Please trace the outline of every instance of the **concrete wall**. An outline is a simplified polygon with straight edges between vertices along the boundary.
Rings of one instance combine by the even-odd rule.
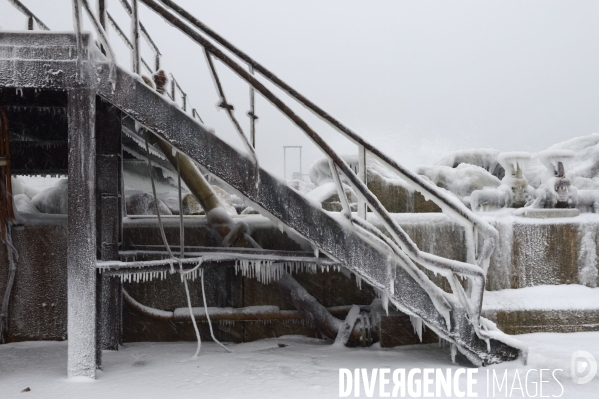
[[[586,215],[574,219],[536,220],[515,218],[492,222],[499,228],[502,239],[489,267],[487,289],[494,290],[549,284],[597,284],[597,273],[599,216]],[[14,228],[13,241],[20,255],[10,309],[7,341],[42,340],[66,340],[66,216],[49,216]],[[214,268],[207,271],[206,285],[208,306],[232,306],[275,305],[283,309],[294,309],[272,286],[235,275],[234,268]],[[398,214],[393,216],[422,250],[460,260],[465,260],[464,231],[444,215],[438,214]],[[354,280],[341,273],[320,271],[315,274],[303,273],[296,276],[297,280],[325,306],[371,303],[376,294],[365,284],[359,290]],[[489,316],[508,332],[553,331],[560,328],[575,332],[580,324],[599,325],[599,320],[587,315],[538,311],[534,315],[496,312]],[[148,319],[126,308],[124,312],[124,336],[126,341],[167,341],[196,339],[190,323],[169,323]],[[224,340],[240,342],[276,335],[291,334],[319,336],[313,327],[296,322],[244,323],[216,324],[217,336]],[[187,306],[184,288],[175,274],[166,280],[124,285],[131,295],[145,305],[167,310]],[[256,215],[245,217],[252,229],[252,237],[267,249],[300,250],[303,243],[282,233],[266,219]],[[124,244],[161,244],[160,235],[154,221],[146,219],[124,221]],[[208,227],[201,216],[186,222],[186,244],[191,245],[218,245],[218,235]],[[0,293],[4,293],[8,271],[5,245],[0,247]],[[177,219],[167,219],[165,223],[169,243],[179,243]],[[199,283],[190,285],[193,306],[202,305]],[[429,274],[443,288],[449,290],[445,279]],[[209,338],[207,325],[201,325],[203,338]]]

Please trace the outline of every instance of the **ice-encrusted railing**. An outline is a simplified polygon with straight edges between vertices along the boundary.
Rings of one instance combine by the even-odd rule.
[[[486,269],[499,234],[494,228],[478,217],[459,201],[399,164],[299,93],[263,66],[234,46],[171,0],[134,0],[130,4],[125,0],[119,0],[131,18],[131,40],[120,28],[106,9],[105,0],[98,0],[98,16],[94,14],[86,0],[73,0],[75,15],[80,15],[82,9],[86,10],[110,60],[112,52],[105,30],[107,20],[132,52],[132,72],[139,74],[141,64],[152,73],[152,68],[140,56],[139,36],[143,36],[155,53],[155,72],[160,68],[160,52],[139,20],[138,5],[140,1],[194,41],[203,47],[208,65],[221,101],[219,106],[225,110],[249,152],[257,162],[254,149],[255,135],[254,91],[258,92],[296,125],[329,157],[331,168],[344,208],[343,212],[352,228],[371,243],[393,255],[404,269],[426,290],[440,314],[444,315],[447,323],[447,330],[451,329],[449,318],[450,305],[445,292],[438,287],[417,267],[416,263],[447,278],[454,294],[466,310],[476,332],[485,335],[480,329],[479,321],[485,282]],[[366,159],[369,155],[380,161],[428,199],[440,206],[443,211],[464,226],[467,245],[467,262],[452,260],[421,251],[366,186]],[[301,118],[287,105],[254,76],[254,71],[284,91],[287,95],[308,109],[358,146],[359,166],[357,173]],[[250,86],[250,139],[247,138],[233,113],[233,106],[228,103],[212,59],[217,58]],[[341,172],[358,195],[359,201],[357,218],[350,211],[339,178]],[[366,221],[367,206],[379,217],[392,239]],[[188,96],[171,75],[171,92],[166,94],[174,101],[177,87],[181,94],[182,108],[187,112]],[[458,276],[467,278],[469,282],[468,293],[460,284]],[[394,283],[391,279],[384,295],[393,296]],[[242,61],[236,61],[220,49],[219,45]],[[80,35],[80,18],[75,17],[76,29]],[[192,117],[200,117],[193,108]],[[203,36],[200,32],[208,36],[211,40]]]
[[[150,76],[161,71],[161,62],[162,54],[156,44],[139,18],[137,10],[137,1],[133,1],[133,6],[126,0],[118,0],[123,8],[132,19],[130,38],[118,24],[113,16],[108,12],[106,0],[97,0],[97,14],[93,12],[87,0],[73,0],[74,14],[80,14],[82,9],[87,12],[102,43],[101,50],[110,57],[114,57],[109,41],[108,26],[110,26],[131,52],[131,71],[140,75],[142,65]],[[180,99],[182,109],[191,113],[192,117],[202,120],[197,110],[189,105],[188,96],[174,76],[170,74],[169,90],[165,90],[165,94],[173,101]],[[41,30],[50,31],[49,27],[19,0],[7,0],[27,18],[27,30],[35,30],[36,26]],[[140,55],[140,35],[154,54],[153,66]]]
[[[34,30],[36,24],[41,30],[49,30],[49,28],[34,14],[22,3],[18,0],[8,0],[16,9],[26,16],[27,20],[27,26],[28,30]]]
[[[233,107],[227,103],[215,69],[212,63],[212,57],[221,61],[250,86],[252,96],[254,90],[263,96],[298,127],[330,158],[333,175],[337,183],[340,197],[344,204],[344,212],[352,227],[366,239],[394,255],[407,272],[428,292],[439,313],[445,316],[447,328],[451,329],[449,318],[450,305],[443,291],[438,287],[417,267],[416,263],[447,278],[455,295],[466,310],[476,331],[481,335],[479,319],[485,282],[486,269],[498,235],[494,228],[474,214],[461,203],[430,183],[400,165],[377,149],[357,134],[314,104],[253,59],[234,46],[171,0],[139,0],[203,47],[221,102],[221,107],[227,110],[230,118],[249,150],[250,154],[255,156],[253,149],[253,128],[250,144],[232,113]],[[372,156],[387,166],[418,191],[441,207],[443,211],[464,226],[468,249],[467,262],[456,261],[421,251],[366,186],[366,156]],[[284,91],[293,99],[317,115],[358,146],[359,152],[359,169],[357,173],[298,115],[254,76],[254,71]],[[340,183],[338,173],[344,174],[360,200],[357,218],[351,214]],[[366,221],[366,210],[368,206],[382,221],[393,240]],[[240,59],[242,64],[234,60],[213,43],[213,41]],[[468,293],[460,283],[457,276],[468,278],[469,282]],[[393,280],[384,294],[393,295]],[[483,242],[479,249],[478,240],[479,234]],[[206,34],[211,40],[203,36],[200,32]],[[252,108],[250,117],[254,116]]]

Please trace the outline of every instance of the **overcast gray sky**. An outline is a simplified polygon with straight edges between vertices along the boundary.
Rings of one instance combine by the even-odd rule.
[[[599,1],[440,1],[260,0],[229,0],[209,1],[177,0],[180,4],[322,107],[403,164],[412,167],[433,162],[450,151],[469,148],[494,148],[500,150],[539,151],[556,142],[599,131]],[[201,49],[142,5],[142,18],[165,55],[165,66],[177,76],[206,122],[228,141],[242,148],[224,114],[215,109],[217,98],[207,71]],[[282,175],[282,145],[304,145],[304,169],[321,156],[309,140],[265,101],[258,98],[258,157],[265,167]],[[54,30],[72,29],[70,0],[21,0]],[[247,130],[248,89],[232,76],[223,65],[218,65],[229,99],[236,107],[236,114]],[[22,29],[26,22],[5,0],[0,0],[0,25],[5,29]],[[356,153],[356,148],[312,117],[308,120],[341,153]],[[118,0],[109,0],[109,9],[128,32],[127,21]],[[110,32],[122,65],[128,66],[130,61],[116,34]],[[288,170],[297,169],[297,159],[290,159]]]

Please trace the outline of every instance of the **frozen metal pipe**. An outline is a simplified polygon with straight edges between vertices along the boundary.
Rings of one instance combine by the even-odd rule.
[[[256,307],[254,306],[250,308],[224,308],[208,307],[208,316],[214,321],[253,321],[276,320],[298,320],[305,319],[305,315],[301,312],[297,310],[282,310],[275,306],[264,306]],[[189,313],[188,308],[178,308],[173,311],[166,311],[150,307],[142,304],[137,301],[125,290],[123,290],[123,297],[126,303],[135,311],[143,315],[157,320],[179,322],[189,322]],[[324,308],[331,314],[341,317],[345,317],[353,305]],[[207,321],[206,315],[204,307],[194,307],[193,311],[196,321]],[[369,311],[372,307],[369,305],[360,305],[361,311]]]

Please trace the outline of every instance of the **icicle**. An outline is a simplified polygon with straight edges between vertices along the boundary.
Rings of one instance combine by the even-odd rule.
[[[422,319],[416,316],[410,316],[410,320],[413,327],[415,333],[418,335],[420,342],[422,342],[423,330],[423,326]]]
[[[452,363],[454,364],[456,363],[455,359],[457,354],[457,346],[453,343],[451,343],[451,355]]]
[[[384,291],[381,293],[382,303],[383,308],[385,311],[387,316],[389,316],[388,306],[389,302],[389,298],[387,293],[388,292]]]

